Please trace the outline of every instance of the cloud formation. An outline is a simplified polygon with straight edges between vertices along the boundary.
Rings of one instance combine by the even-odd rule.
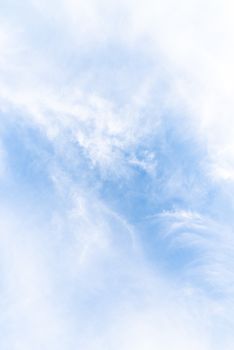
[[[15,1],[3,2],[0,29],[0,101],[1,105],[0,152],[1,285],[0,289],[2,304],[0,340],[2,349],[76,349],[80,347],[86,350],[111,349],[174,349],[209,350],[232,349],[233,340],[233,246],[233,122],[233,51],[231,47],[233,28],[232,18],[233,6],[230,2],[214,1],[143,1],[112,2],[98,0],[49,2],[25,0],[20,5]]]

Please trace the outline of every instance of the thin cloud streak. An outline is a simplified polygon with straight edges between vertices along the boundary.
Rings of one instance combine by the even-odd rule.
[[[1,195],[1,291],[3,303],[1,349],[74,349],[81,347],[86,350],[109,349],[177,349],[210,350],[231,349],[234,340],[230,330],[233,325],[233,241],[232,196],[233,164],[232,116],[234,109],[232,98],[233,53],[230,44],[234,30],[231,18],[233,7],[230,2],[179,1],[176,5],[171,0],[142,2],[72,1],[46,2],[25,0],[19,10],[15,1],[3,6],[4,25],[0,25],[1,75],[0,90],[1,113],[0,173]],[[140,233],[139,222],[146,222],[145,214],[153,223],[149,231],[145,225]],[[161,254],[167,268],[161,266],[156,244],[163,247]],[[146,245],[154,252],[152,260]],[[134,195],[148,187],[145,194]],[[225,36],[216,27],[224,28]],[[191,152],[195,146],[200,152]]]

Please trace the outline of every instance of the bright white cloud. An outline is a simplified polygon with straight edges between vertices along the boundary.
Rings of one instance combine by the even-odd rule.
[[[59,214],[57,223],[53,220],[52,227],[46,226],[41,227],[34,221],[25,225],[25,214],[21,211],[19,219],[16,212],[10,217],[2,212],[1,223],[1,259],[3,283],[0,290],[5,304],[0,319],[4,326],[1,340],[2,348],[6,349],[10,346],[14,349],[29,349],[35,344],[38,349],[42,346],[46,349],[63,349],[67,347],[75,348],[79,345],[89,350],[107,347],[113,349],[134,347],[139,350],[143,347],[148,350],[158,347],[163,350],[172,346],[176,349],[209,349],[206,337],[202,335],[200,322],[205,322],[199,310],[195,311],[193,304],[186,305],[184,301],[178,303],[180,291],[173,289],[156,271],[152,272],[146,267],[142,258],[132,245],[128,230],[119,219],[110,214],[92,198],[92,203],[85,202],[87,198],[80,196],[76,200],[80,210],[73,208],[72,212],[63,210],[63,215]]]
[[[52,4],[32,2],[47,21],[52,20],[60,35],[65,32],[68,47],[62,42],[65,51],[77,43],[76,50],[92,55],[91,51],[109,45],[114,41],[126,48],[140,48],[139,54],[145,52],[161,70],[164,82],[168,87],[161,98],[169,110],[183,112],[187,119],[186,123],[190,123],[188,116],[192,117],[192,128],[197,130],[209,152],[210,174],[216,178],[232,179],[233,167],[232,142],[232,116],[234,107],[232,100],[233,91],[232,74],[233,51],[230,46],[234,29],[232,19],[233,6],[228,2],[189,2],[181,1],[175,5],[169,0],[143,3],[132,1],[116,4],[103,1],[77,2],[71,1],[59,2],[55,13]],[[118,150],[128,146],[133,140],[126,140],[127,134],[126,130],[132,129],[132,137],[141,134],[142,121],[136,115],[142,112],[135,105],[141,98],[140,89],[126,107],[116,108],[117,101],[106,101],[97,93],[87,95],[83,93],[80,84],[65,89],[56,87],[56,91],[49,92],[41,82],[41,72],[44,77],[49,71],[54,70],[40,53],[40,62],[34,46],[27,48],[23,56],[15,56],[14,51],[9,55],[13,45],[9,45],[8,52],[7,65],[16,66],[18,71],[13,70],[14,77],[13,86],[7,82],[2,88],[2,97],[16,100],[16,104],[24,105],[35,119],[45,126],[50,134],[54,134],[61,123],[73,129],[74,119],[70,115],[74,115],[82,122],[86,119],[85,125],[93,124],[89,134],[80,128],[76,136],[94,161],[100,164],[109,163],[117,149],[114,159],[119,157]],[[2,34],[2,46],[7,47],[8,39]],[[30,54],[30,70],[28,70],[28,61],[25,57]],[[57,66],[53,74],[62,75]],[[163,102],[159,99],[155,104],[155,108]],[[153,73],[156,81],[158,77],[156,69]],[[46,114],[53,114],[49,119]],[[58,108],[61,116],[57,116]],[[19,68],[19,61],[23,62]],[[142,99],[146,101],[147,95]],[[22,42],[24,48],[26,42]]]
[[[188,350],[231,349],[232,336],[224,332],[232,323],[234,312],[230,305],[233,301],[233,259],[232,218],[223,219],[227,214],[219,215],[220,220],[194,210],[166,210],[159,217],[165,223],[167,239],[175,245],[194,251],[196,264],[187,267],[185,275],[174,279],[173,273],[162,272],[157,263],[152,267],[138,237],[136,228],[106,203],[97,196],[97,183],[91,189],[88,181],[75,180],[69,171],[75,163],[76,176],[87,179],[87,162],[94,173],[98,169],[105,178],[131,179],[132,174],[140,170],[148,174],[155,187],[164,188],[166,200],[176,194],[195,207],[199,206],[196,190],[201,184],[197,181],[195,191],[185,184],[186,169],[168,169],[167,174],[175,172],[174,177],[153,182],[160,168],[160,147],[164,150],[171,121],[176,122],[178,134],[199,144],[204,151],[204,157],[200,160],[201,174],[224,195],[229,191],[229,201],[233,193],[232,182],[234,177],[233,142],[233,52],[231,45],[234,30],[232,21],[233,5],[227,1],[144,1],[62,1],[55,2],[23,1],[28,11],[5,10],[4,26],[0,27],[0,96],[3,130],[19,125],[24,130],[32,128],[40,132],[53,149],[53,155],[47,163],[46,171],[53,184],[53,194],[59,202],[58,207],[50,208],[50,223],[34,222],[26,228],[21,222],[28,220],[26,213],[18,220],[22,213],[11,203],[1,216],[1,260],[3,281],[1,288],[5,308],[0,319],[5,328],[1,335],[2,349],[75,349],[79,346],[86,350],[109,349],[173,349]],[[5,170],[5,151],[0,149],[0,176]],[[151,66],[148,70],[133,63],[141,59]],[[220,300],[211,294],[222,293]],[[34,208],[36,218],[41,211]],[[220,344],[213,333],[220,335]],[[121,51],[119,59],[111,61]],[[155,145],[160,140],[159,150]],[[225,211],[219,203],[218,209]],[[217,215],[217,208],[212,213]]]

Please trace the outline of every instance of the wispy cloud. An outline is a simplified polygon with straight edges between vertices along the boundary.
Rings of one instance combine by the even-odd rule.
[[[1,116],[0,169],[1,221],[0,246],[2,312],[0,318],[1,326],[1,349],[95,349],[181,349],[208,350],[231,349],[233,338],[230,329],[233,325],[233,217],[233,120],[233,52],[231,45],[234,30],[232,20],[233,5],[229,2],[215,1],[178,1],[113,2],[93,0],[79,1],[25,1],[19,6],[16,1],[3,2],[0,29],[0,106]]]

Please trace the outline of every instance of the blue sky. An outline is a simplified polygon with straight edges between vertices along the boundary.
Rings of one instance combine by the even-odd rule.
[[[2,0],[0,5],[0,276],[1,311],[0,316],[0,350],[66,350],[133,349],[138,350],[232,350],[234,345],[233,328],[234,324],[234,266],[233,209],[234,205],[233,76],[233,5],[227,1],[173,0],[145,1],[66,0],[52,1],[24,0],[20,2]]]

